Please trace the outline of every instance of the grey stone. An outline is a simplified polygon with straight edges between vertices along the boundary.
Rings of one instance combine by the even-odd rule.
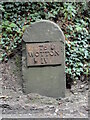
[[[89,90],[89,86],[87,84],[85,87],[86,90]]]
[[[64,35],[62,31],[59,27],[58,25],[53,22],[47,20],[43,20],[39,22],[36,22],[26,29],[26,30],[23,36],[22,53],[22,68],[23,86],[23,90],[25,93],[26,94],[31,92],[32,93],[38,93],[45,96],[54,97],[58,98],[59,97],[64,97],[65,95],[66,82],[65,77],[65,39]],[[27,64],[26,45],[27,43],[30,44],[43,43],[47,43],[50,42],[60,42],[61,46],[61,51],[62,63],[61,65],[57,65],[43,66],[42,67],[40,66],[36,67],[38,66],[28,67]]]
[[[32,42],[31,43],[41,42],[54,41],[52,42],[59,41],[60,41],[64,43],[65,39],[64,35],[62,31],[59,27],[58,25],[53,22],[45,20],[41,20],[43,21],[37,22],[33,24],[29,27],[27,28],[23,36],[23,41],[28,42],[26,43],[30,42],[28,43]]]

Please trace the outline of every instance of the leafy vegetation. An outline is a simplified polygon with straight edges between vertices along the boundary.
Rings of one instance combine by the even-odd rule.
[[[15,49],[18,47],[22,40],[22,37],[23,33],[28,26],[34,22],[43,19],[48,19],[53,21],[60,25],[60,26],[64,33],[66,38],[66,73],[68,80],[69,78],[75,80],[80,79],[80,76],[83,75],[85,76],[88,75],[88,64],[89,58],[88,52],[89,52],[88,48],[89,32],[89,10],[88,3],[65,3],[59,2],[61,3],[53,2],[43,2],[45,3],[37,2],[33,3],[29,2],[13,2],[15,3],[3,2],[5,3],[0,3],[0,10],[2,10],[2,32],[0,36],[0,44],[2,48],[2,55],[1,60],[6,61],[8,61],[9,57],[13,55]]]

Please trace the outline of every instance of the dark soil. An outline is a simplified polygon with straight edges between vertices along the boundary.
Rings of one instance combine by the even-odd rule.
[[[28,118],[35,117],[43,117],[48,118],[46,117],[54,118],[58,117],[59,118],[88,118],[88,110],[89,112],[88,105],[88,92],[89,90],[87,81],[82,82],[78,80],[78,82],[74,85],[71,86],[71,89],[66,89],[66,96],[67,97],[58,99],[42,96],[38,94],[32,93],[25,95],[24,94],[22,91],[22,87],[21,82],[20,73],[17,74],[17,69],[11,60],[7,63],[4,63],[0,64],[0,83],[2,92],[0,92],[0,99],[1,105],[0,103],[0,108],[2,108],[2,116],[5,117],[5,116],[8,117],[30,117]]]

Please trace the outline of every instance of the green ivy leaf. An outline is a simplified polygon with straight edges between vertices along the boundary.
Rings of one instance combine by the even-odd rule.
[[[12,23],[8,26],[11,27],[19,27],[14,23]]]

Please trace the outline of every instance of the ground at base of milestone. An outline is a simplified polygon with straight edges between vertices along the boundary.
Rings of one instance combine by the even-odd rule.
[[[32,93],[25,95],[23,94],[22,89],[19,78],[12,72],[11,67],[12,67],[10,62],[6,62],[8,63],[1,63],[0,66],[0,86],[2,86],[2,92],[0,94],[0,109],[2,109],[2,116],[9,116],[10,118],[15,115],[20,117],[20,113],[22,117],[25,115],[30,118],[34,117],[41,118],[62,118],[88,118],[88,110],[89,112],[88,103],[88,95],[89,89],[87,81],[82,81],[84,82],[78,81],[79,82],[75,85],[72,85],[71,89],[66,89],[66,96],[67,97],[58,99],[42,96],[38,94]]]

